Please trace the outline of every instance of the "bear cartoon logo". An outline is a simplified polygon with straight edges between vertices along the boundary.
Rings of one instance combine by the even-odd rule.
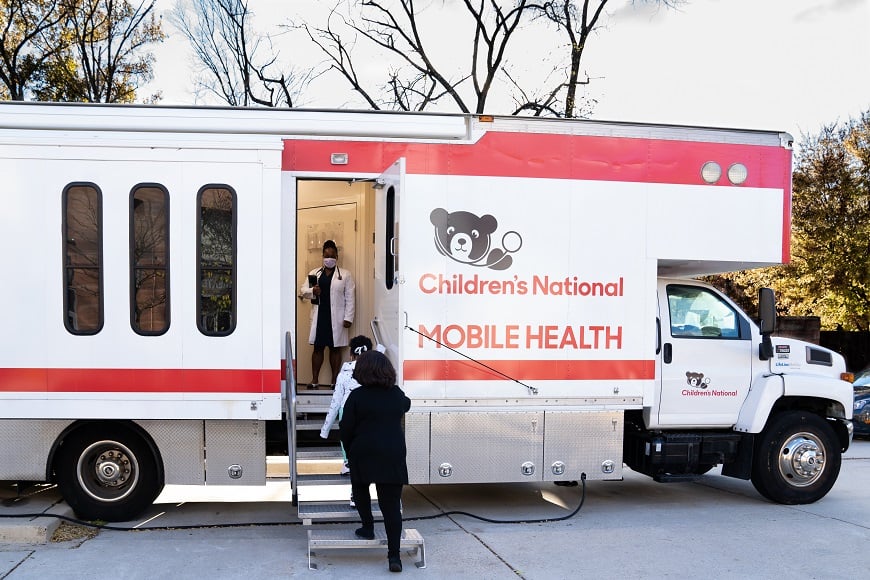
[[[687,384],[691,387],[706,389],[710,382],[710,378],[704,378],[704,373],[693,372],[687,371],[686,374],[687,380]]]
[[[491,248],[492,238],[498,227],[498,223],[495,217],[488,214],[481,216],[465,211],[449,212],[442,208],[435,208],[430,215],[430,220],[435,229],[435,245],[440,253],[460,263],[499,270],[505,270],[513,263],[510,254],[517,252],[522,247],[522,238],[516,231],[509,231],[502,236],[501,248]]]

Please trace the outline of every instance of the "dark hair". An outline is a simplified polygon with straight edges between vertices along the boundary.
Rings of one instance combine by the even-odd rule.
[[[373,346],[371,340],[366,336],[360,335],[352,338],[349,343],[350,350],[352,356],[360,356],[364,352],[372,350]]]
[[[338,249],[334,241],[332,240],[326,240],[323,245],[322,250],[324,253],[327,249],[331,248],[335,250],[337,255]]]
[[[372,350],[362,353],[357,360],[353,374],[353,378],[361,385],[365,387],[378,387],[386,389],[393,387],[396,383],[396,373],[388,358],[383,354],[377,351]]]

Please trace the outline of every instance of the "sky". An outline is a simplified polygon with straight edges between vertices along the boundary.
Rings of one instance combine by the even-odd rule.
[[[581,66],[591,81],[584,88],[586,95],[597,100],[591,119],[789,131],[797,140],[804,134],[816,134],[823,125],[846,121],[870,109],[870,0],[689,0],[677,9],[656,8],[627,0],[611,0],[601,26],[588,41]],[[193,92],[192,58],[185,40],[164,17],[164,27],[170,38],[155,50],[155,80],[139,92],[162,90],[162,104],[221,104],[196,99]],[[326,0],[247,0],[257,31],[275,32],[275,26],[298,14],[314,15],[330,2]],[[348,101],[333,100],[339,94],[346,99],[346,88],[323,79],[312,85],[305,105],[319,107],[348,107]],[[453,38],[452,22],[445,13],[443,49],[462,49]],[[281,53],[311,56],[316,52],[286,39]],[[525,36],[526,55],[537,55],[544,39]],[[519,72],[544,68],[540,62],[525,62],[515,57]],[[158,15],[173,6],[177,0],[157,0]]]

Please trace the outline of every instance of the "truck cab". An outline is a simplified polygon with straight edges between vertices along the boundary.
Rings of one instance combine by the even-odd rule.
[[[658,283],[657,354],[657,378],[654,391],[645,401],[643,413],[628,411],[626,419],[625,457],[628,465],[661,481],[672,481],[703,473],[722,462],[724,474],[751,480],[758,491],[767,498],[784,503],[810,503],[825,495],[837,478],[842,454],[851,442],[851,385],[843,379],[846,370],[844,357],[828,349],[794,339],[774,336],[775,306],[772,291],[764,288],[760,300],[759,326],[719,290],[695,280],[660,278]]]

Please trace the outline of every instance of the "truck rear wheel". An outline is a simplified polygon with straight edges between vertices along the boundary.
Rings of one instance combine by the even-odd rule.
[[[784,504],[805,504],[814,502],[825,496],[835,483],[841,464],[841,454],[833,429],[825,420],[811,413],[798,411],[791,411],[776,416],[760,436],[755,452],[751,480],[758,492],[772,501]]]
[[[87,520],[128,521],[134,518],[150,505],[161,491],[163,483],[155,454],[143,437],[132,429],[122,425],[91,424],[74,431],[65,437],[55,461],[55,475],[60,492],[78,517]]]

